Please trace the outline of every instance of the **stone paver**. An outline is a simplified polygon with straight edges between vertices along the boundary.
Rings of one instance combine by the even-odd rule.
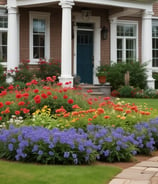
[[[130,167],[126,169],[125,169],[112,180],[111,180],[109,184],[158,184],[158,156],[154,157],[149,159],[150,160],[144,161],[143,161],[139,163],[134,166]]]
[[[152,184],[158,184],[158,176],[157,178],[156,176],[151,179]]]
[[[158,160],[157,162],[153,161],[145,161],[141,162],[135,165],[136,166],[143,167],[141,166],[148,167],[157,167],[158,169]]]

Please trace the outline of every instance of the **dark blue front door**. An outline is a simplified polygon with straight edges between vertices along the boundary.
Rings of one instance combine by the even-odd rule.
[[[85,83],[92,84],[93,82],[93,32],[91,31],[78,31],[77,34],[77,75],[80,76],[80,81],[81,83]]]

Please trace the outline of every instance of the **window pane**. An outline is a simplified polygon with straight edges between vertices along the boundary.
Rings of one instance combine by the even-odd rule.
[[[0,32],[0,62],[7,62],[7,32]]]
[[[125,35],[124,33],[125,36],[130,36],[130,37],[132,36],[136,36],[136,25],[125,25],[124,28]]]
[[[134,39],[126,39],[126,49],[136,49],[136,40]]]
[[[40,54],[40,58],[44,58],[44,49],[45,51],[44,47],[40,47],[39,50]]]
[[[45,31],[45,20],[39,20],[39,28],[38,26],[39,30],[39,33],[44,33]]]
[[[153,56],[154,58],[158,58],[158,50],[153,50]]]
[[[158,67],[158,58],[154,58],[153,61],[153,65],[151,66],[155,67]]]
[[[117,36],[123,36],[124,35],[124,31],[123,26],[119,25],[117,27]]]
[[[41,19],[33,19],[33,56],[35,59],[40,58],[44,58],[45,56],[45,27],[46,25],[45,20]]]
[[[33,55],[35,59],[37,58],[41,58],[38,56],[40,55],[39,52],[39,47],[34,47],[33,50]]]
[[[152,63],[153,68],[154,67],[158,67],[158,21],[156,20],[153,21],[152,30],[152,38],[153,36],[152,41],[152,58],[153,56]]]
[[[123,40],[121,39],[117,39],[117,49],[122,49],[123,47],[123,42],[122,44]]]
[[[129,61],[136,60],[136,40],[134,39],[126,39],[126,60]]]
[[[8,18],[6,17],[1,16],[0,19],[0,28],[7,28],[8,26]]]
[[[117,62],[122,62],[123,58],[122,57],[122,51],[117,51]]]

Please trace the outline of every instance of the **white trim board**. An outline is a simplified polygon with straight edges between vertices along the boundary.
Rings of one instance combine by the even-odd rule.
[[[101,32],[100,23],[101,25],[100,17],[96,16],[90,16],[89,19],[86,20],[83,18],[81,13],[73,13],[73,14],[75,21],[74,23],[77,24],[78,22],[83,23],[93,23],[94,25],[94,36],[93,49],[94,59],[93,76],[93,84],[98,84],[98,80],[96,76],[96,70],[97,66],[100,66],[100,54],[101,36]],[[74,51],[73,56],[74,66],[73,70],[74,72],[74,76],[77,72],[77,33],[78,29],[76,25],[74,27]]]
[[[50,58],[50,13],[44,12],[42,12],[30,11],[29,18],[29,23],[30,27],[29,32],[29,38],[30,42],[29,46],[30,56],[29,55],[30,60],[30,64],[38,64],[39,59],[33,59],[33,50],[32,48],[33,44],[33,40],[32,33],[33,27],[32,22],[33,18],[38,18],[45,19],[46,23],[45,41],[45,59],[48,61]]]

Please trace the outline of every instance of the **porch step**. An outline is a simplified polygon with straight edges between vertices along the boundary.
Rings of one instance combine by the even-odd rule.
[[[91,95],[102,96],[110,96],[111,94],[111,86],[109,84],[101,85],[95,85],[81,84],[80,87],[82,88],[82,92],[87,93]]]
[[[94,91],[96,92],[91,92],[90,95],[97,96],[105,96],[104,93],[105,92],[101,92],[97,91],[99,92]]]

